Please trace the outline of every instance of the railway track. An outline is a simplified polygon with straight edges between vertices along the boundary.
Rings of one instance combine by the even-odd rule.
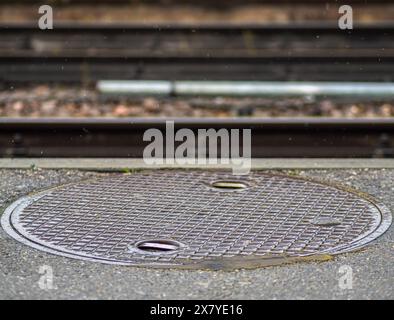
[[[100,80],[112,79],[121,80],[248,80],[273,81],[394,81],[394,23],[365,26],[356,26],[354,30],[348,31],[339,30],[335,24],[307,24],[256,26],[238,26],[220,25],[199,27],[193,26],[158,26],[150,27],[138,25],[57,25],[54,30],[44,31],[40,30],[34,25],[16,25],[0,26],[0,82],[9,85],[24,83],[55,82],[93,84]]]
[[[175,119],[175,130],[182,128],[188,128],[195,132],[199,129],[252,129],[252,157],[256,158],[283,157],[348,158],[394,157],[394,119],[361,119],[343,120],[322,118],[232,119],[210,119]],[[151,119],[134,118],[112,119],[56,119],[0,118],[0,157],[119,157],[142,158],[144,149],[150,142],[143,142],[143,134],[147,129],[156,128],[164,132],[167,119]]]
[[[148,4],[167,5],[171,4],[178,5],[180,4],[205,5],[212,7],[219,6],[227,6],[249,4],[297,4],[325,4],[329,1],[325,0],[256,0],[217,0],[213,3],[208,0],[198,0],[200,1],[192,0],[73,0],[72,4],[98,4],[96,3],[105,4]],[[390,3],[392,0],[347,0],[346,4],[367,4],[365,5],[376,3]],[[29,4],[42,2],[38,0],[14,0],[13,3],[26,4],[27,1]],[[50,2],[59,5],[70,5],[70,0],[53,0]]]

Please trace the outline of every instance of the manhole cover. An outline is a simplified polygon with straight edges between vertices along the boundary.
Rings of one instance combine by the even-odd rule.
[[[320,257],[352,250],[362,246],[382,234],[391,224],[391,215],[385,207],[357,194],[339,188],[297,178],[263,173],[254,173],[246,177],[236,178],[227,172],[162,170],[124,175],[112,175],[107,177],[64,186],[20,199],[7,209],[2,218],[2,226],[12,237],[28,245],[49,252],[70,257],[117,264],[160,267],[204,268],[223,269],[261,266],[314,257]]]

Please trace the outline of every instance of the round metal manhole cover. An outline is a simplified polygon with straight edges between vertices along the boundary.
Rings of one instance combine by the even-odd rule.
[[[391,214],[385,207],[364,196],[343,189],[293,177],[256,172],[244,177],[236,178],[227,172],[161,170],[122,175],[111,175],[107,177],[64,186],[20,199],[8,208],[2,218],[2,227],[14,238],[30,246],[59,255],[102,262],[138,266],[225,269],[255,267],[314,257],[320,257],[352,250],[361,247],[383,233],[391,224]]]

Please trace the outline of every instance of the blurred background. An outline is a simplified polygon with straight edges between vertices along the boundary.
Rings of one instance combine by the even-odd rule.
[[[272,1],[234,0],[150,0],[146,1],[106,0],[82,0],[54,1],[15,0],[0,2],[0,117],[278,117],[388,118],[394,116],[394,89],[391,84],[394,76],[394,4],[390,1],[335,1],[313,0]],[[354,30],[342,30],[338,27],[339,7],[345,3],[353,8]],[[53,30],[40,30],[37,25],[40,18],[39,7],[45,4],[53,8]]]

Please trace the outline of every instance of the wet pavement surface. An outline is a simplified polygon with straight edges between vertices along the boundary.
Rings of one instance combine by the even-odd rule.
[[[180,270],[166,270],[115,266],[83,261],[51,255],[26,246],[12,239],[1,229],[0,234],[0,299],[185,299],[394,299],[394,271],[392,267],[394,260],[394,232],[392,226],[384,235],[360,251],[336,256],[332,260],[324,262],[306,262],[249,270],[224,271]],[[283,171],[279,172],[307,177],[351,187],[370,194],[394,212],[394,169],[347,169],[345,170],[325,170]],[[59,185],[105,174],[85,171],[45,170],[0,170],[0,203],[1,213],[13,201],[26,194]],[[342,270],[345,266],[351,266],[353,275],[352,289],[341,289]],[[53,270],[53,289],[42,287],[48,271]]]

